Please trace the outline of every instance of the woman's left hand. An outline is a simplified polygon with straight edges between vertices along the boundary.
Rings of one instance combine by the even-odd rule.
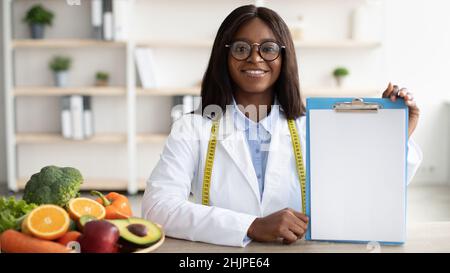
[[[390,82],[388,86],[382,95],[382,98],[389,98],[393,101],[396,101],[397,97],[403,98],[405,102],[409,109],[409,120],[408,137],[410,137],[414,131],[418,123],[420,112],[420,110],[414,100],[413,94],[409,92],[406,88],[399,89],[397,85],[392,85]]]

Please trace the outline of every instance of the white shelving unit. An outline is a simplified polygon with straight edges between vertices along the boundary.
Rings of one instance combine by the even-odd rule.
[[[24,86],[22,87],[18,86],[13,89],[13,96],[18,97],[31,96],[29,97],[44,96],[54,96],[75,95],[98,96],[126,96],[127,92],[126,87],[94,87],[90,86],[82,87],[73,87],[61,88],[49,86],[48,87],[38,86]]]
[[[18,171],[21,161],[17,154],[18,146],[25,145],[126,145],[127,155],[127,179],[108,179],[96,177],[87,177],[83,189],[91,189],[126,190],[131,194],[144,189],[145,179],[137,174],[138,144],[163,144],[168,134],[140,132],[136,129],[137,112],[137,98],[165,97],[190,94],[198,95],[201,87],[166,87],[150,89],[146,89],[136,86],[136,69],[134,63],[134,52],[136,47],[169,48],[180,48],[207,51],[211,49],[212,41],[208,39],[190,40],[151,40],[130,38],[129,40],[121,42],[114,41],[110,42],[87,39],[71,38],[67,39],[63,38],[38,40],[22,39],[13,39],[12,28],[12,6],[15,0],[3,0],[3,29],[5,72],[4,79],[6,123],[8,186],[11,191],[17,191],[23,188],[28,178],[18,176]],[[126,133],[99,133],[89,140],[76,141],[64,139],[60,134],[52,132],[46,133],[21,133],[16,131],[16,121],[17,109],[15,103],[16,98],[36,97],[41,98],[69,95],[75,94],[100,97],[111,97],[126,100]],[[114,49],[123,50],[126,61],[125,71],[126,77],[125,85],[121,86],[98,87],[90,86],[60,88],[49,86],[17,86],[14,82],[14,58],[16,50],[61,50],[67,50]],[[381,46],[380,42],[362,42],[345,39],[326,41],[321,40],[313,41],[295,41],[296,48],[303,49],[351,50],[355,49],[371,50]],[[302,89],[304,97],[313,96],[348,96],[354,94],[360,96],[378,96],[379,92],[374,88],[341,89],[320,87],[308,87]],[[133,3],[143,0],[129,0]]]
[[[23,48],[69,48],[92,47],[97,47],[120,48],[125,48],[127,44],[126,42],[110,41],[104,41],[84,39],[45,39],[41,40],[25,39],[17,39],[12,41],[12,46],[14,49]]]

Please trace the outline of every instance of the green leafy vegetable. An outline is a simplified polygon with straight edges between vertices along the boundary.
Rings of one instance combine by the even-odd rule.
[[[40,172],[32,175],[30,179],[27,183],[24,190],[23,200],[29,203],[34,203],[39,205],[46,204],[54,204],[63,207],[65,207],[70,200],[78,196],[81,185],[83,182],[83,178],[79,170],[69,167],[45,166],[47,167],[42,168]]]
[[[19,230],[20,228],[20,224],[26,214],[38,206],[34,204],[29,204],[23,200],[16,200],[14,196],[8,197],[10,198],[2,197],[0,199],[0,233],[8,229],[12,229]]]

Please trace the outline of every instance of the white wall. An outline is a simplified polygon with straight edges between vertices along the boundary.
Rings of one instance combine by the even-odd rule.
[[[417,0],[413,1],[403,0],[388,1],[387,2],[387,33],[386,42],[388,62],[386,67],[388,76],[386,79],[407,87],[414,93],[421,109],[421,115],[419,125],[413,136],[424,150],[424,161],[416,177],[416,183],[427,183],[448,184],[449,150],[448,118],[449,112],[445,107],[445,101],[450,101],[450,92],[448,83],[450,67],[450,17],[447,13],[450,9],[450,2],[445,0]]]

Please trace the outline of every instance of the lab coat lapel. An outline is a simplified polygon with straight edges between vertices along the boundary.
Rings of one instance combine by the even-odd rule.
[[[290,171],[289,159],[292,148],[292,145],[290,141],[290,136],[289,129],[287,125],[287,120],[281,112],[274,128],[270,144],[265,176],[265,183],[262,201],[262,208],[263,212],[267,211],[269,205],[274,196],[276,196],[283,184],[282,182],[286,176],[286,172]]]
[[[231,158],[233,162],[243,175],[246,181],[251,188],[259,205],[260,203],[260,196],[258,183],[256,175],[253,166],[250,153],[246,143],[244,132],[239,130],[235,128],[233,121],[233,117],[232,112],[228,109],[223,119],[221,120],[220,125],[219,134],[222,134],[222,141],[219,137],[219,142]]]

